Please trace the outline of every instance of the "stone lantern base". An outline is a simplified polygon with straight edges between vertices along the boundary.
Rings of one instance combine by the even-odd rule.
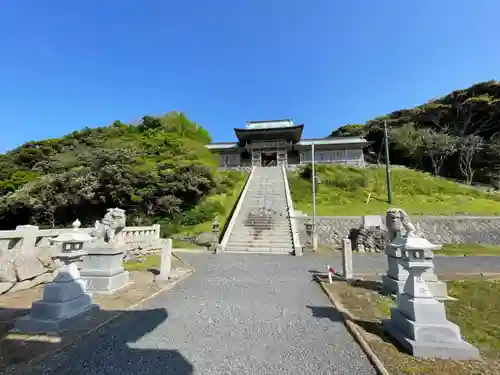
[[[80,272],[82,279],[87,282],[87,290],[92,293],[99,294],[111,294],[124,287],[129,284],[129,272],[125,271],[123,265],[124,253],[124,249],[119,247],[113,247],[104,245],[94,247],[87,250],[87,255],[82,263]]]
[[[430,358],[437,358],[459,360],[481,359],[479,349],[462,339],[459,327],[453,323],[446,320],[440,323],[418,323],[409,319],[396,307],[391,310],[391,319],[383,321],[384,329],[399,343],[415,357]]]
[[[27,333],[41,333],[62,331],[73,325],[77,320],[81,319],[86,315],[99,309],[98,305],[92,304],[92,298],[90,294],[86,293],[86,283],[80,279],[80,275],[75,260],[83,255],[76,252],[66,254],[62,254],[57,257],[66,263],[59,271],[53,282],[46,285],[44,289],[42,299],[33,303],[29,315],[19,318],[16,322],[14,328],[15,330]]]

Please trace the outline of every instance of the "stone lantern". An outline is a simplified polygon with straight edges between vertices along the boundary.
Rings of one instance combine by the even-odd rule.
[[[413,355],[417,357],[434,358],[449,358],[457,360],[476,359],[480,358],[479,351],[473,346],[462,339],[459,327],[447,320],[444,303],[434,298],[423,274],[434,267],[433,262],[427,253],[433,245],[425,239],[414,235],[410,235],[403,239],[399,238],[402,253],[401,264],[409,272],[402,292],[397,293],[397,307],[391,309],[391,318],[383,322],[386,331]]]
[[[82,250],[85,243],[90,243],[93,239],[89,234],[84,232],[80,232],[79,229],[81,225],[80,221],[78,219],[73,222],[73,231],[64,233],[60,235],[52,240],[53,244],[60,246],[61,254],[72,253],[75,257],[78,251]]]
[[[429,266],[425,270],[422,275],[434,297],[440,300],[445,300],[449,299],[447,292],[447,287],[446,283],[439,280],[434,270],[433,255],[434,250],[441,248],[441,245],[434,245],[420,235],[412,234],[409,236],[403,236],[400,232],[396,232],[394,237],[391,242],[387,245],[386,252],[388,264],[387,274],[382,276],[382,290],[387,293],[393,294],[402,293],[404,287],[409,274],[408,270],[403,266],[403,257],[405,249],[408,249],[408,245],[421,250],[424,258]]]
[[[73,224],[73,230],[62,234],[53,240],[53,243],[60,246],[60,253],[53,256],[62,263],[53,282],[46,285],[43,291],[42,299],[33,303],[29,315],[19,318],[15,324],[15,329],[22,332],[31,333],[54,332],[63,330],[87,313],[98,309],[97,305],[92,304],[91,294],[86,293],[86,282],[80,278],[80,273],[77,266],[77,262],[81,261],[86,254],[83,249],[85,242],[90,242],[92,238],[86,233],[79,231],[80,223],[77,219]]]

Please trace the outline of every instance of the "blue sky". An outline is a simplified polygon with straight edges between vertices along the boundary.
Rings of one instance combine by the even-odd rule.
[[[463,88],[479,81],[498,79],[500,66],[499,31],[500,1],[426,0],[352,0],[348,1],[250,0],[175,1],[157,0],[0,0],[0,153],[15,147],[26,141],[57,137],[86,126],[104,126],[117,119],[127,122],[149,114],[159,114],[172,110],[184,111],[188,117],[206,127],[216,141],[233,140],[232,128],[245,126],[243,121],[292,117],[296,123],[304,123],[306,137],[323,137],[342,124],[363,122],[396,109],[414,106],[458,88]]]

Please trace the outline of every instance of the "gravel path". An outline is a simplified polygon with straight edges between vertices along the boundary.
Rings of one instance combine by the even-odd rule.
[[[325,267],[320,258],[261,255],[212,255],[183,253],[183,257],[198,270],[193,275],[176,286],[172,291],[163,293],[149,301],[136,312],[127,312],[120,318],[32,370],[31,374],[164,374],[178,375],[197,374],[305,374],[310,375],[331,374],[360,375],[376,374],[363,352],[348,333],[320,287],[313,282],[310,272],[317,265]]]

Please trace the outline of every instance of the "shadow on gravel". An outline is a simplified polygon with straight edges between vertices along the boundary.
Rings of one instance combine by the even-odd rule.
[[[193,365],[177,350],[163,349],[158,348],[159,337],[153,342],[149,339],[140,342],[141,338],[152,332],[169,317],[164,307],[148,310],[113,311],[107,310],[98,311],[88,319],[83,319],[78,324],[82,326],[57,334],[36,335],[19,337],[4,333],[0,343],[0,373],[11,374],[38,374],[47,373],[60,375],[65,374],[105,374],[110,375],[135,374],[164,374],[191,375],[194,371]],[[118,317],[89,334],[85,336],[87,331],[120,313]],[[4,315],[8,315],[8,309],[1,309]],[[18,315],[20,313],[13,311],[9,313]],[[44,356],[40,361],[36,359]]]
[[[377,336],[386,342],[397,346],[400,351],[405,351],[395,343],[385,332],[380,322],[374,321],[369,321],[358,319],[353,318],[345,314],[345,319],[350,321],[354,323],[360,327],[366,332],[373,335]],[[311,310],[313,317],[320,318],[327,318],[334,322],[339,322],[344,323],[344,317],[336,308],[327,306],[305,306]]]

